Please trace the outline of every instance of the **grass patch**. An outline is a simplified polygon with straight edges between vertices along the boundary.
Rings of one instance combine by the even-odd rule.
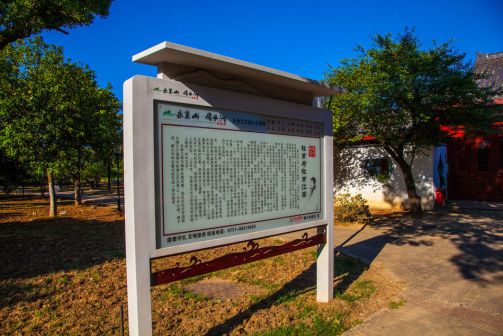
[[[335,297],[341,300],[348,302],[352,302],[356,301],[360,299],[360,297],[351,293],[336,293]]]
[[[249,300],[251,304],[254,304],[264,299],[266,297],[263,295],[257,295],[253,294],[251,295]]]
[[[299,295],[299,294],[297,291],[293,290],[291,291],[289,291],[279,296],[275,301],[276,304],[278,304],[290,302],[295,300]]]
[[[249,274],[241,274],[236,277],[236,278],[239,282],[248,284],[260,287],[265,289],[269,292],[273,292],[279,289],[280,285],[271,281],[267,281],[262,279],[257,279],[249,278]]]
[[[317,312],[317,307],[313,305],[300,303],[302,304],[300,304],[298,305],[299,313],[298,317],[302,319],[312,316]]]
[[[364,298],[368,298],[376,291],[376,287],[375,286],[371,280],[360,280],[362,281],[357,281],[354,283],[353,290],[359,295]]]
[[[249,271],[247,270],[252,270],[259,267],[263,267],[265,265],[265,261],[264,260],[260,260],[258,261],[257,261],[245,264],[238,267],[237,268],[237,269],[242,270]]]
[[[279,256],[272,258],[271,261],[274,266],[281,266],[286,265],[286,261],[282,256]]]
[[[304,336],[327,335],[339,335],[350,328],[347,322],[347,314],[339,313],[330,318],[328,318],[317,315],[313,317],[311,324],[305,323],[301,323],[296,325],[280,327],[264,333],[257,333],[256,336]]]
[[[362,281],[357,281],[352,285],[350,290],[342,293],[340,292],[335,294],[336,298],[337,298],[347,302],[353,302],[359,300],[363,298],[369,298],[376,292],[376,288],[372,281],[368,280],[360,280]]]
[[[65,285],[69,283],[70,282],[70,278],[69,277],[65,275],[66,276],[63,276],[57,279],[57,283],[61,285]]]
[[[183,297],[184,299],[198,301],[205,301],[209,299],[202,295],[192,291],[188,291],[183,289],[181,285],[177,284],[170,284],[167,290],[167,294],[170,295],[178,297]]]
[[[388,305],[389,308],[392,309],[397,309],[403,306],[407,301],[405,299],[401,298],[400,300],[396,301],[391,301]]]
[[[190,284],[198,282],[206,278],[209,278],[210,276],[210,274],[202,274],[204,275],[200,275],[185,279],[181,280],[180,282],[183,284]]]

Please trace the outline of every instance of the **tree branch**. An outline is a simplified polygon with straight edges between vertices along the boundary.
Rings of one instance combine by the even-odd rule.
[[[65,30],[62,30],[64,29],[57,27],[59,28],[53,28],[53,29],[62,33],[66,35],[69,35],[69,32]]]

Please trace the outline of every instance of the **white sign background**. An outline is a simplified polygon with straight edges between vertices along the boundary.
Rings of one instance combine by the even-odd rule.
[[[320,137],[322,124],[282,118],[269,118],[255,114],[162,103],[158,102],[156,112],[158,116],[159,150],[162,190],[160,194],[162,211],[159,215],[159,247],[174,246],[287,226],[321,219],[322,150]]]

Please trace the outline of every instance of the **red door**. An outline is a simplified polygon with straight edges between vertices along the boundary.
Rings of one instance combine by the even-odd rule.
[[[448,176],[448,190],[450,199],[467,200],[494,201],[503,201],[503,136],[499,135],[475,140],[456,139],[449,142],[447,151],[449,167]]]

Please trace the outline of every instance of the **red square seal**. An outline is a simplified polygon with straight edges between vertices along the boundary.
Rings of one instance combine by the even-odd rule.
[[[314,146],[309,146],[308,149],[308,156],[311,157],[316,157],[316,147]]]

